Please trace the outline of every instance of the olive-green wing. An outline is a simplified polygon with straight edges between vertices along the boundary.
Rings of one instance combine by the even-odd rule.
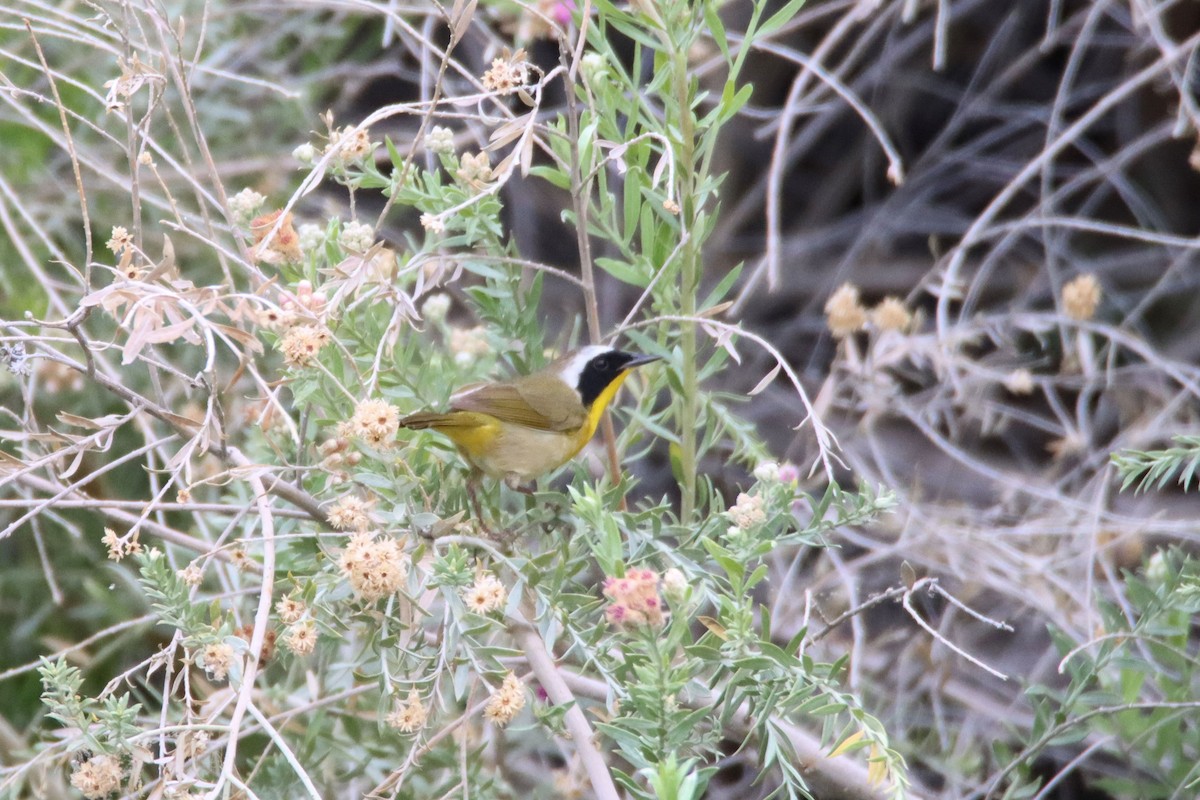
[[[534,382],[492,383],[468,388],[457,393],[451,399],[451,407],[456,410],[486,413],[507,422],[541,430],[562,431],[577,429],[585,422],[586,414],[575,391],[557,380],[543,380]]]

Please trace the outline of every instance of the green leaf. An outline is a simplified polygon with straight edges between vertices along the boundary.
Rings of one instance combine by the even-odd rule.
[[[704,16],[708,31],[724,57],[727,63],[730,61],[730,55],[725,27],[720,17],[716,3],[706,2],[704,6]]]
[[[774,14],[753,32],[755,39],[769,36],[791,20],[805,4],[805,0],[792,0]]]
[[[749,100],[753,92],[753,84],[745,84],[739,90],[731,79],[725,83],[722,95],[718,124],[722,124],[733,118],[744,106]]]
[[[651,277],[638,270],[636,266],[619,259],[604,257],[597,257],[594,262],[607,273],[621,281],[644,289],[649,283]]]
[[[744,266],[744,262],[740,262],[726,273],[717,284],[709,293],[701,305],[701,309],[707,309],[712,307],[723,301],[740,276]]]
[[[569,191],[571,187],[570,178],[568,175],[558,168],[553,166],[542,165],[531,167],[530,173],[545,180],[554,186],[565,191]]]
[[[578,142],[579,159],[586,171],[590,171],[593,166],[593,149],[598,125],[598,121],[594,120],[580,128]]]
[[[644,183],[644,175],[640,169],[632,168],[626,172],[623,190],[623,221],[622,244],[627,247],[637,231],[637,227],[642,208],[641,193]]]
[[[655,215],[655,209],[649,204],[643,204],[641,208],[641,217],[639,229],[642,254],[656,263],[662,260],[658,256],[656,248],[658,239],[658,221]]]
[[[399,169],[403,168],[404,162],[403,157],[395,146],[390,136],[385,136],[385,145],[394,168]]]
[[[746,580],[744,589],[747,590],[751,589],[767,576],[769,569],[768,564],[759,564]]]
[[[682,453],[681,449],[677,443],[673,442],[668,447],[671,469],[673,477],[676,483],[682,484],[684,480],[683,474],[682,457]]]

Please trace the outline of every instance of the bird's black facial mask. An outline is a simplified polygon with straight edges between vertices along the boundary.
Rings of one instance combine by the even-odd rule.
[[[657,357],[641,356],[617,350],[611,350],[591,359],[581,371],[577,387],[584,405],[589,408],[605,389],[625,371],[657,359]]]

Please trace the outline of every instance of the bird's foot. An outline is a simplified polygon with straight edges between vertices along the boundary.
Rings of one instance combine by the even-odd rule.
[[[497,543],[502,549],[508,550],[519,534],[515,531],[504,529],[497,529],[490,525],[485,516],[478,495],[478,478],[468,479],[467,486],[467,492],[475,523],[482,536]]]
[[[505,485],[510,489],[521,493],[531,497],[535,495],[536,483],[532,482],[526,485],[522,483],[520,475],[514,472],[510,472],[505,475],[504,480]]]

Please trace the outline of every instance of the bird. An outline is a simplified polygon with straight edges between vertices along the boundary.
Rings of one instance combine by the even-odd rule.
[[[414,431],[433,430],[449,438],[471,469],[466,488],[475,516],[484,524],[476,491],[483,475],[502,480],[509,488],[531,494],[524,485],[568,462],[587,444],[622,383],[635,368],[657,361],[659,356],[633,354],[604,345],[591,345],[566,353],[541,370],[509,380],[468,385],[452,394],[447,412],[420,411],[400,419],[399,426]]]

